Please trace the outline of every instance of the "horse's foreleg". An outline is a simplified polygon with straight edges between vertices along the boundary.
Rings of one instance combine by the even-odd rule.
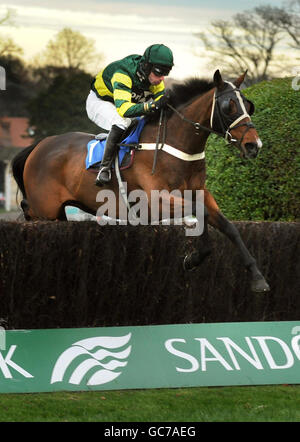
[[[194,270],[210,255],[212,250],[210,245],[210,241],[208,233],[208,219],[209,213],[207,209],[204,204],[203,219],[197,221],[201,224],[203,221],[203,230],[201,236],[201,245],[199,249],[185,256],[183,265],[185,270]],[[196,211],[193,206],[192,215],[196,216]]]
[[[233,223],[228,220],[220,211],[212,195],[207,191],[205,191],[205,201],[209,214],[208,223],[216,228],[229,238],[239,250],[244,265],[251,275],[251,289],[255,292],[266,292],[271,289],[257,266],[255,258],[251,255],[243,241],[238,230]]]
[[[208,219],[209,213],[203,203],[203,199],[199,201],[186,200],[179,191],[171,194],[169,192],[161,191],[159,195],[160,198],[159,211],[158,211],[160,219],[163,219],[164,207],[167,207],[171,219],[182,218],[191,215],[199,218],[195,228],[186,228],[187,236],[197,236],[201,235],[201,244],[198,249],[185,256],[183,266],[185,270],[192,270],[197,267],[210,255],[211,251],[208,232]],[[151,188],[148,193],[148,201],[151,201]],[[199,204],[203,210],[198,210]],[[152,219],[152,221],[157,221],[157,219]]]
[[[184,259],[183,266],[185,270],[192,270],[198,267],[211,253],[211,249],[209,237],[208,232],[208,220],[209,212],[205,206],[203,198],[202,199],[203,193],[199,196],[185,201],[185,198],[180,198],[176,201],[176,197],[171,199],[172,203],[173,210],[175,209],[176,214],[176,207],[181,206],[183,216],[192,215],[197,218],[197,223],[194,229],[190,229],[190,231],[186,234],[189,236],[197,236],[201,235],[200,247],[196,250],[186,255]],[[199,206],[202,209],[198,210]]]

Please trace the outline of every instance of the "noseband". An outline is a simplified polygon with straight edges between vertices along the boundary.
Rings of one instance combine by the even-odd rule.
[[[241,149],[241,145],[246,134],[250,129],[255,127],[251,120],[251,118],[246,109],[244,101],[250,102],[250,113],[253,113],[254,109],[254,105],[251,101],[246,99],[241,93],[239,89],[229,82],[225,82],[227,85],[225,90],[221,92],[215,92],[213,102],[210,121],[211,128],[202,125],[187,118],[171,105],[170,104],[166,105],[179,116],[184,121],[193,125],[198,136],[200,130],[215,134],[220,137],[224,138],[229,143],[237,143],[239,148]],[[233,119],[230,115],[227,115],[225,109],[229,110],[230,100],[234,101],[237,107],[237,117]],[[244,126],[246,127],[239,140],[232,137],[231,130]],[[245,118],[249,118],[250,121],[239,123]]]

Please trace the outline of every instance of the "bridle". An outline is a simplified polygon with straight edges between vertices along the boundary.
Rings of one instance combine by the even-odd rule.
[[[251,118],[245,107],[245,102],[250,103],[250,113],[253,113],[254,109],[254,104],[243,96],[239,88],[235,87],[231,82],[225,82],[226,86],[224,91],[216,91],[215,90],[210,122],[212,128],[214,125],[220,128],[222,135],[228,143],[237,142],[240,148],[245,136],[248,130],[255,127],[251,120]],[[231,130],[245,125],[245,129],[240,139],[237,140],[232,137]],[[231,99],[235,102],[237,109],[236,118],[232,118],[229,114]],[[244,118],[249,118],[249,121],[240,123]]]
[[[193,125],[198,136],[201,129],[202,130],[214,134],[225,139],[229,144],[236,143],[240,149],[244,138],[246,134],[250,129],[255,127],[251,120],[251,118],[245,107],[245,101],[250,103],[250,113],[253,113],[254,109],[254,105],[251,101],[246,99],[241,93],[240,89],[236,87],[230,82],[224,82],[226,85],[225,90],[221,91],[215,91],[213,101],[210,120],[210,127],[203,126],[199,123],[189,119],[168,103],[167,106],[174,112],[184,121]],[[230,100],[232,100],[236,103],[238,116],[232,120],[231,116],[226,114],[225,107],[229,108]],[[231,134],[231,130],[245,125],[245,129],[239,140],[235,139]],[[245,118],[249,118],[250,121],[240,122]]]

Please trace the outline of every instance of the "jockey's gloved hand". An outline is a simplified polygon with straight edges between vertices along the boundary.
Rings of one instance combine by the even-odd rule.
[[[169,96],[166,92],[159,100],[155,101],[154,99],[150,99],[150,100],[144,103],[144,109],[146,113],[158,111],[167,106],[167,105],[169,101]]]

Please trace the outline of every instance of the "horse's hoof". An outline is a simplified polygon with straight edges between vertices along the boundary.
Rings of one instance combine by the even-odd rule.
[[[195,265],[191,264],[191,255],[186,255],[183,261],[183,267],[184,271],[188,271],[191,272],[195,270],[196,270],[197,267]]]
[[[264,278],[262,278],[252,281],[251,285],[251,289],[253,292],[260,293],[265,293],[269,291],[270,291],[270,287],[268,283],[266,282]]]

